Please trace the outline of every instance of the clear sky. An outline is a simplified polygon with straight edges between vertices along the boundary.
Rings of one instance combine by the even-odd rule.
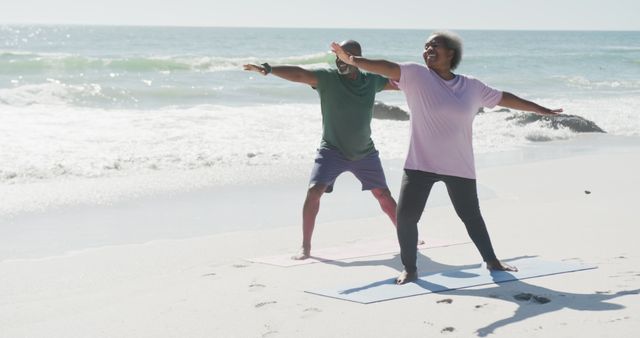
[[[460,0],[456,1],[408,0],[377,1],[373,0],[320,0],[316,1],[288,0],[80,0],[0,0],[0,24],[78,24],[200,26],[253,27],[312,27],[335,28],[406,28],[429,29],[502,29],[547,30],[640,30],[640,0]]]

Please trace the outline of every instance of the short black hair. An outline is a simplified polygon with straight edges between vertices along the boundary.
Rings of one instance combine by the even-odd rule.
[[[362,56],[362,51],[361,46],[357,41],[353,40],[346,40],[339,44],[344,48],[348,49],[348,53],[358,56]]]

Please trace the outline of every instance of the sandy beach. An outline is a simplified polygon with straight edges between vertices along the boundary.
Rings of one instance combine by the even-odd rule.
[[[285,268],[250,262],[246,258],[291,253],[298,246],[300,230],[297,225],[222,232],[213,235],[97,247],[42,257],[13,257],[0,261],[0,337],[388,337],[392,336],[495,337],[630,337],[640,333],[640,247],[636,244],[638,236],[637,195],[640,188],[640,149],[637,145],[600,147],[595,150],[588,144],[607,140],[600,137],[574,146],[572,155],[505,165],[481,165],[478,174],[479,183],[492,192],[480,202],[498,256],[506,261],[527,255],[555,261],[574,259],[599,267],[591,270],[417,296],[366,305],[305,293],[310,289],[373,282],[396,276],[401,268],[398,253]],[[372,213],[370,217],[324,221],[315,228],[314,248],[345,246],[395,238],[387,219],[380,213]],[[420,236],[426,240],[440,238],[463,241],[469,238],[450,205],[430,203],[421,221]],[[471,244],[419,251],[419,271],[442,271],[479,263],[480,256]],[[95,218],[129,216],[128,224],[146,223],[144,214],[104,208],[89,209]],[[51,223],[60,222],[62,212],[49,213]],[[297,216],[298,201],[284,200]],[[321,213],[341,206],[327,204]],[[47,242],[45,234],[38,241]],[[252,214],[258,222],[260,214]]]

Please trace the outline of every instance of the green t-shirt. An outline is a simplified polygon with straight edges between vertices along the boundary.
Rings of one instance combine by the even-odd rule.
[[[325,148],[338,149],[348,160],[358,160],[375,151],[374,143],[371,138],[371,123],[375,94],[383,89],[388,82],[387,78],[376,74],[360,72],[354,81],[345,76],[340,76],[336,69],[318,69],[311,71],[316,75],[318,83],[316,89],[320,96],[323,126],[323,133],[321,147]]]

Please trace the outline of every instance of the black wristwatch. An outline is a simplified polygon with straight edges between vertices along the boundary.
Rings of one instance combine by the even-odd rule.
[[[265,70],[265,75],[266,75],[272,72],[272,67],[267,63],[263,63],[261,64]]]

